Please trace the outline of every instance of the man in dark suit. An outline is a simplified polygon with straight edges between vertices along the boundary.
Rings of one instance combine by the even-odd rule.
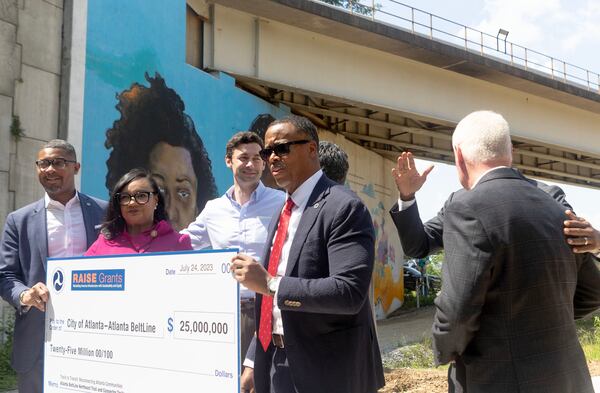
[[[374,250],[374,232],[371,217],[366,207],[354,193],[324,176],[319,166],[317,130],[306,118],[292,116],[272,123],[267,130],[263,154],[279,186],[286,190],[288,199],[282,211],[278,211],[271,222],[264,266],[244,255],[239,255],[233,260],[232,269],[235,279],[257,293],[256,304],[257,334],[256,338],[254,380],[257,393],[313,393],[318,392],[337,393],[362,393],[375,392],[384,385],[382,366],[368,294],[373,266]]]
[[[412,258],[423,258],[443,249],[443,230],[444,214],[446,207],[456,195],[465,192],[464,188],[451,194],[435,217],[422,224],[420,217],[417,202],[415,198],[415,193],[420,190],[433,166],[429,167],[421,173],[417,171],[412,153],[404,152],[398,157],[397,165],[392,171],[399,193],[399,200],[389,211],[399,235],[404,253]],[[588,221],[575,215],[571,212],[567,213],[569,219],[565,221],[565,235],[569,236],[568,241],[575,253],[587,253],[596,254],[600,252],[600,232],[591,226]],[[533,179],[525,178],[532,184],[547,193],[567,210],[572,210],[571,206],[567,201],[564,192],[560,187],[548,185]]]
[[[39,151],[36,162],[38,178],[46,193],[45,197],[38,201],[8,214],[2,235],[0,253],[0,296],[17,310],[14,329],[12,365],[18,375],[19,393],[42,393],[43,359],[45,305],[49,295],[46,285],[46,257],[64,257],[82,255],[98,236],[97,227],[102,221],[107,203],[76,192],[74,178],[80,168],[73,146],[64,140],[51,140]]]
[[[450,391],[487,392],[594,392],[585,358],[577,337],[574,320],[581,304],[586,308],[597,308],[600,304],[599,292],[578,292],[578,288],[589,288],[600,285],[600,273],[591,259],[575,258],[563,235],[562,224],[567,217],[562,206],[510,167],[512,162],[511,145],[508,125],[502,116],[488,111],[473,112],[459,123],[453,135],[453,148],[460,182],[467,191],[455,194],[444,213],[443,242],[445,249],[442,289],[437,299],[433,328],[434,354],[437,364],[455,362],[449,373]]]

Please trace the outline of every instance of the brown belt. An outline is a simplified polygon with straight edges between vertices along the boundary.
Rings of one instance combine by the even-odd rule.
[[[284,336],[279,334],[272,334],[272,341],[273,345],[279,348],[284,348]]]

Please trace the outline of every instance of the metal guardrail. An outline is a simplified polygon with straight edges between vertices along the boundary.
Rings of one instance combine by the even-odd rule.
[[[506,40],[506,36],[499,31],[498,35],[494,36],[394,0],[345,0],[335,1],[340,5],[333,5],[329,2],[322,0],[310,0],[344,10],[358,16],[399,27],[432,39],[445,42],[483,56],[488,56],[506,63],[515,66],[547,76],[553,79],[595,92],[600,94],[600,74],[552,57]]]

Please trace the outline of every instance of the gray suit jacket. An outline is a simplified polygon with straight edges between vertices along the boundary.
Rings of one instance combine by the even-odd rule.
[[[12,367],[18,372],[23,373],[29,371],[33,366],[42,353],[44,338],[44,314],[33,307],[26,313],[21,312],[19,297],[20,293],[38,282],[46,282],[46,260],[48,256],[47,242],[46,212],[44,198],[9,214],[3,230],[0,248],[0,296],[17,310],[14,330]],[[98,235],[98,231],[95,227],[102,222],[106,206],[106,202],[79,193],[86,233],[88,247],[95,241]]]
[[[417,202],[416,202],[407,209],[400,211],[397,203],[390,209],[390,214],[398,232],[403,250],[406,255],[415,258],[423,258],[429,255],[437,252],[443,249],[443,229],[445,210],[455,197],[459,196],[467,190],[461,189],[451,194],[435,217],[424,223],[420,219]],[[535,180],[527,178],[516,172],[524,179],[548,194],[565,209],[573,209],[567,201],[563,190],[556,186],[551,186]]]
[[[374,231],[371,216],[362,202],[353,192],[323,176],[318,182],[303,213],[290,250],[285,277],[281,279],[277,294],[277,302],[281,310],[285,336],[285,349],[294,383],[299,393],[375,393],[384,383],[382,365],[368,293],[374,262]],[[265,353],[261,345],[255,345],[255,384],[257,393],[269,393],[269,375],[272,344]],[[272,242],[279,219],[279,209],[271,222],[267,244]],[[256,296],[257,332],[260,319],[261,295]],[[270,253],[270,246],[262,259],[266,268]]]
[[[594,392],[585,358],[577,337],[574,321],[574,301],[577,286],[600,286],[600,273],[590,259],[576,259],[563,235],[564,209],[546,193],[535,187],[513,169],[501,168],[486,174],[473,190],[460,193],[446,206],[443,229],[443,242],[445,249],[442,290],[435,302],[437,309],[433,324],[434,354],[437,364],[457,360],[457,367],[464,367],[457,385],[469,392],[544,392],[577,393]],[[596,290],[596,297],[586,301],[600,305]],[[585,268],[585,276],[578,273]]]

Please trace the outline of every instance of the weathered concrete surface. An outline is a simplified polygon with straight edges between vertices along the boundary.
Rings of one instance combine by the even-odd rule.
[[[39,183],[34,163],[38,152],[45,142],[28,138],[24,138],[18,143],[15,164],[15,168],[13,172],[19,174],[13,180],[11,177],[11,183],[14,184],[16,194],[15,197],[15,210],[35,201],[43,196],[43,189]]]
[[[10,163],[9,159],[10,153],[10,143],[11,139],[10,128],[12,120],[12,109],[13,99],[10,97],[0,95],[0,167],[0,171],[8,171],[10,167]],[[0,188],[0,194],[9,190],[7,187],[5,188]]]
[[[25,3],[25,7],[19,11],[19,26],[17,34],[17,42],[21,44],[23,48],[22,59],[23,63],[56,74],[60,74],[61,70],[61,50],[62,16],[63,10],[60,8],[48,2],[41,0],[30,0]]]
[[[18,23],[18,15],[17,0],[0,0],[0,20],[11,23],[15,25]]]
[[[59,110],[59,100],[60,78],[58,75],[51,73],[23,64],[22,73],[22,82],[16,84],[15,95],[15,114],[19,116],[25,133],[28,137],[43,140],[48,140],[56,138],[57,134]]]
[[[0,20],[0,95],[13,96],[14,94],[14,81],[19,77],[21,56],[21,50],[20,46],[16,44],[17,29],[15,25],[5,21]]]

